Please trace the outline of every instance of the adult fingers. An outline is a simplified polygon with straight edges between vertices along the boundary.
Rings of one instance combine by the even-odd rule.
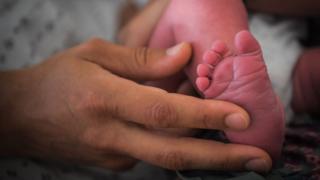
[[[90,61],[95,63],[112,72],[113,73],[126,78],[136,80],[153,80],[162,79],[170,76],[176,73],[182,69],[188,62],[190,58],[192,53],[190,44],[182,43],[169,49],[165,50],[142,48],[129,48],[113,44],[108,42],[101,39],[93,39],[75,48],[76,55],[82,59]]]
[[[225,144],[209,140],[205,140],[199,139],[182,137],[178,138],[173,137],[163,136],[149,132],[138,127],[131,126],[127,126],[123,132],[126,132],[117,140],[116,147],[134,157],[162,167],[175,170],[196,169],[225,170],[248,170],[262,172],[268,172],[272,165],[271,159],[267,153],[257,148],[243,145],[229,144]]]
[[[151,126],[157,128],[197,128],[201,129],[240,130],[246,129],[249,125],[249,115],[241,108],[231,103],[214,100],[205,100],[183,95],[168,93],[167,92],[156,88],[140,85],[128,80],[116,77],[110,81],[115,82],[107,87],[113,92],[112,101],[108,95],[104,101],[108,102],[109,109],[117,109],[112,112],[114,116],[129,121]]]

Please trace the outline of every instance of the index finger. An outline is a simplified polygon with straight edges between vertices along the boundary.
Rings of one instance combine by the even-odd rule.
[[[248,113],[238,106],[234,104],[216,100],[205,100],[189,96],[170,93],[160,89],[145,86],[137,84],[131,81],[116,77],[113,91],[115,91],[112,106],[118,110],[114,112],[116,117],[129,121],[158,128],[195,128],[200,129],[239,130],[246,129],[249,125],[249,117]]]

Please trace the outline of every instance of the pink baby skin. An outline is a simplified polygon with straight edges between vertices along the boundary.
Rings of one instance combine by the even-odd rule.
[[[181,72],[174,76],[162,81],[150,83],[153,85],[160,87],[169,91],[173,91],[186,75],[200,94],[207,99],[211,99],[222,100],[232,102],[244,108],[249,112],[251,119],[250,127],[244,131],[225,131],[226,135],[231,142],[256,146],[266,150],[275,161],[280,157],[282,146],[284,139],[284,116],[283,107],[273,89],[270,81],[260,45],[248,30],[248,23],[246,10],[241,0],[171,0],[170,4],[156,27],[149,43],[149,46],[155,48],[167,48],[181,42],[191,42],[194,51],[192,62]]]

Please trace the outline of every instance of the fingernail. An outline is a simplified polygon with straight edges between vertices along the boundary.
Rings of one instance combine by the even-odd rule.
[[[245,168],[250,171],[263,172],[268,172],[270,167],[267,162],[263,159],[253,159],[246,163]]]
[[[182,47],[183,43],[181,43],[177,45],[168,49],[167,48],[166,54],[169,56],[176,56],[174,55],[178,54]]]
[[[241,114],[230,114],[232,115],[228,115],[225,119],[225,123],[228,128],[235,130],[242,130],[247,128],[248,127],[248,123]]]

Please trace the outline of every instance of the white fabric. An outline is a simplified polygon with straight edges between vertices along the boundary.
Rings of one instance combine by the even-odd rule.
[[[266,64],[267,64],[268,72],[272,82],[273,88],[280,98],[285,107],[287,123],[291,119],[293,114],[290,106],[290,102],[292,97],[292,71],[298,59],[302,52],[303,48],[299,43],[299,39],[305,34],[305,24],[296,20],[284,19],[277,18],[272,16],[261,14],[255,14],[251,15],[249,19],[251,32],[253,33],[260,43],[262,47]]]

